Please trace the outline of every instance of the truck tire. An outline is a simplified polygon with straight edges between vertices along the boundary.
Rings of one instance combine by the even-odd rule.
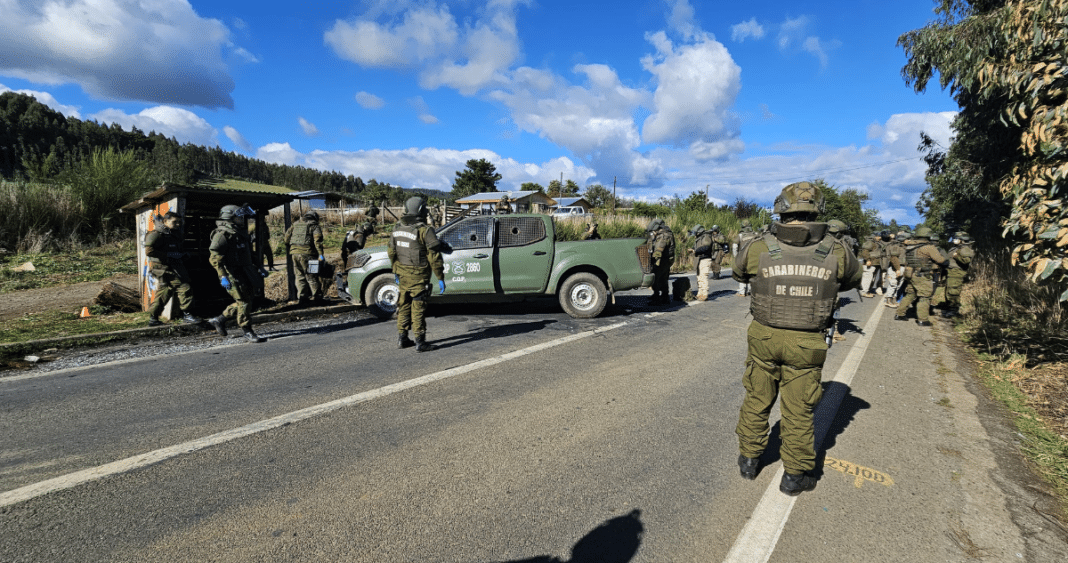
[[[372,314],[383,319],[387,319],[393,316],[397,311],[399,295],[399,288],[392,273],[383,273],[373,278],[366,288],[364,295],[364,304]]]
[[[570,316],[576,318],[593,318],[598,316],[604,309],[607,303],[607,291],[603,282],[595,274],[583,272],[573,274],[566,279],[560,287],[558,296],[562,308]]]

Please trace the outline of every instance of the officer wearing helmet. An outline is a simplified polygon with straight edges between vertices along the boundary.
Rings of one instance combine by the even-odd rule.
[[[319,214],[314,210],[309,209],[305,212],[300,221],[293,223],[283,236],[287,251],[293,262],[295,273],[295,283],[300,305],[307,305],[310,301],[321,302],[324,296],[322,286],[318,272],[318,267],[325,262],[322,228],[319,224]]]
[[[904,231],[899,231],[884,247],[884,263],[886,267],[886,279],[885,306],[896,309],[900,295],[904,285],[904,277],[906,261],[905,257],[906,253],[905,246],[909,235]]]
[[[674,234],[663,220],[655,217],[647,227],[649,245],[654,277],[652,287],[653,293],[649,301],[649,305],[662,305],[670,303],[671,297],[668,286],[668,280],[670,273],[670,269],[675,259],[675,245]]]
[[[496,214],[510,214],[512,211],[511,203],[507,194],[503,194],[499,200],[496,205]]]
[[[255,217],[255,213],[249,206],[226,205],[221,210],[216,229],[211,233],[210,254],[209,261],[216,271],[222,286],[234,300],[220,315],[208,320],[221,336],[227,336],[226,323],[228,319],[233,318],[242,330],[246,339],[254,343],[260,343],[266,340],[255,333],[252,327],[250,315],[257,285],[268,274],[263,267],[254,265],[251,252],[251,244],[246,228],[248,217]]]
[[[952,247],[948,254],[947,272],[945,287],[946,300],[942,316],[947,319],[957,315],[960,307],[960,297],[963,285],[966,279],[971,263],[975,256],[975,252],[972,246],[973,240],[967,232],[957,231],[951,239]]]
[[[810,474],[815,466],[813,409],[822,396],[821,375],[828,348],[823,332],[830,324],[838,293],[857,288],[863,271],[852,252],[827,232],[827,224],[814,221],[824,209],[824,197],[818,186],[806,181],[786,186],[776,200],[774,210],[781,219],[771,225],[770,232],[754,239],[740,249],[732,273],[734,280],[752,284],[751,313],[754,319],[747,330],[748,352],[743,380],[746,392],[736,429],[740,452],[738,463],[741,475],[747,479],[755,479],[760,467],[760,457],[768,444],[769,416],[777,397],[781,397],[780,454],[785,471],[779,489],[791,496],[814,488],[816,479]]]
[[[417,352],[429,351],[437,348],[426,342],[426,331],[425,314],[430,293],[431,273],[437,278],[439,293],[445,293],[444,264],[441,254],[444,247],[436,236],[434,229],[426,225],[427,207],[422,197],[415,196],[408,199],[404,207],[404,213],[390,235],[387,246],[387,251],[399,289],[397,317],[398,337],[398,348],[416,347]],[[414,343],[408,336],[409,329],[414,332]]]
[[[690,235],[694,237],[694,243],[693,250],[697,276],[697,284],[698,290],[696,298],[699,301],[706,301],[709,293],[709,287],[708,276],[712,267],[713,243],[713,237],[711,232],[706,230],[702,225],[698,224],[691,229]]]
[[[750,219],[746,218],[741,220],[740,224],[739,231],[733,242],[733,247],[734,263],[737,264],[737,256],[739,251],[743,246],[760,235],[753,230]],[[740,282],[736,296],[745,296],[749,294],[749,284]]]
[[[368,237],[375,232],[374,225],[371,221],[366,221],[347,232],[345,240],[342,245],[341,252],[342,263],[345,264],[346,270],[356,266],[349,264],[350,258],[355,255],[358,251],[364,248]]]
[[[714,280],[720,279],[720,274],[724,260],[729,248],[729,243],[725,236],[721,234],[719,225],[713,225],[710,231],[710,235],[712,239],[712,252],[710,268]]]
[[[911,306],[916,303],[917,325],[930,326],[930,303],[935,291],[935,280],[937,269],[943,266],[947,261],[938,248],[931,243],[931,230],[925,226],[918,226],[913,235],[913,240],[906,241],[905,252],[906,265],[904,275],[905,295],[896,308],[895,320],[906,320],[906,314]]]

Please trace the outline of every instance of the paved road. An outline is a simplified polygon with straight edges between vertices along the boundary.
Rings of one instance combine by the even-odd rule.
[[[430,339],[443,347],[429,354],[396,349],[393,324],[364,318],[316,330],[264,329],[268,341],[0,380],[0,561],[365,561],[384,562],[873,561],[1068,561],[1064,534],[1040,513],[1053,509],[1015,453],[1014,435],[970,381],[945,324],[928,329],[891,320],[874,301],[847,303],[843,314],[848,340],[833,347],[824,374],[827,390],[818,416],[824,462],[817,490],[791,500],[777,492],[778,454],[769,450],[756,483],[737,476],[734,426],[740,401],[747,300],[733,295],[733,282],[720,280],[711,301],[650,312],[628,296],[599,319],[578,322],[559,312],[553,303],[439,309],[430,322]]]

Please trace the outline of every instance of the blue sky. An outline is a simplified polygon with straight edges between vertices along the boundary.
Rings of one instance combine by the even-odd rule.
[[[956,104],[936,87],[918,96],[899,77],[905,55],[895,44],[899,35],[934,20],[934,0],[779,2],[493,0],[368,1],[0,0],[0,90],[24,91],[67,115],[163,133],[180,141],[220,147],[273,162],[333,170],[406,187],[447,190],[468,159],[487,158],[503,176],[500,189],[561,178],[610,186],[616,178],[620,195],[648,201],[708,189],[712,199],[723,204],[742,197],[768,206],[785,183],[816,178],[869,193],[882,218],[917,223],[914,203],[923,189],[923,163],[915,149],[923,130],[947,147]]]

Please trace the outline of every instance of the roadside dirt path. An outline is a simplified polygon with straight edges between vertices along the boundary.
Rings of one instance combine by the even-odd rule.
[[[92,305],[92,301],[99,293],[103,285],[108,281],[132,288],[137,288],[138,278],[136,274],[120,274],[103,281],[85,282],[70,285],[6,293],[0,296],[0,320],[8,320],[22,317],[28,314],[55,310],[77,312],[84,306]]]

